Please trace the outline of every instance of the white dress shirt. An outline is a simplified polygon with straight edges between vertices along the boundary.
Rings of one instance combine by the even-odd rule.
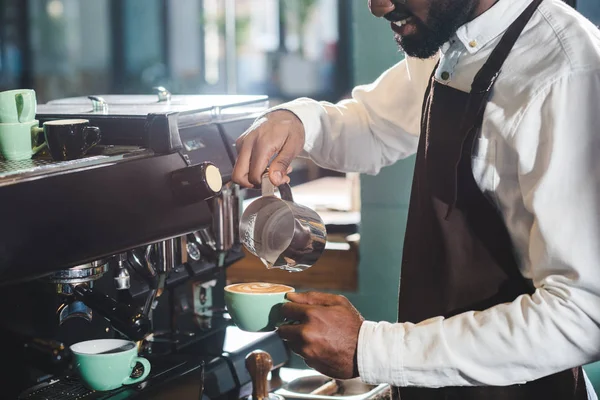
[[[521,296],[511,303],[501,304],[481,312],[468,312],[446,319],[439,317],[418,323],[365,322],[359,331],[358,364],[361,378],[370,384],[387,383],[399,386],[439,386],[509,385],[528,381],[600,359],[600,32],[589,21],[559,0],[546,0],[539,7],[505,63],[486,110],[480,136],[472,158],[474,175],[481,189],[489,192],[499,209],[513,241],[521,273],[535,285],[535,294]],[[334,104],[303,98],[280,106],[295,113],[304,124],[306,133],[305,151],[317,164],[330,169],[376,174],[380,169],[416,152],[422,102],[428,79],[439,56],[440,64],[435,76],[450,86],[469,93],[473,79],[507,28],[529,4],[529,0],[499,0],[490,10],[462,27],[435,58],[428,60],[406,59],[383,73],[374,83],[355,88],[351,99]]]

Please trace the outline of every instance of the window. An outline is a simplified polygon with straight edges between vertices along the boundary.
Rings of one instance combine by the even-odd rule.
[[[282,101],[304,95],[334,102],[350,89],[348,34],[350,1],[344,0],[97,0],[91,1],[69,0],[0,0],[0,80],[1,90],[23,87],[35,88],[40,102],[63,97],[110,93],[152,93],[155,86],[163,86],[176,94],[211,93],[264,94]]]

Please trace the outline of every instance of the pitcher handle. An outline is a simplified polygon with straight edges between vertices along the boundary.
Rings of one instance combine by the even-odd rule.
[[[267,172],[263,174],[262,178],[261,187],[261,192],[262,196],[274,196],[275,191],[275,187],[272,183],[269,178],[268,169]],[[277,188],[281,196],[281,199],[291,202],[294,202],[293,197],[290,185],[287,183],[278,186]]]

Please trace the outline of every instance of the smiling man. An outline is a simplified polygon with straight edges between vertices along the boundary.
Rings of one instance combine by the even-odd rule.
[[[238,141],[239,156],[232,178],[245,187],[256,185],[274,155],[268,174],[275,185],[289,180],[286,171],[294,157],[306,155],[325,168],[376,174],[382,167],[413,154],[417,154],[404,247],[397,323],[366,321],[344,297],[320,293],[292,293],[282,312],[298,324],[281,326],[278,333],[311,367],[340,380],[359,376],[368,383],[390,383],[401,400],[483,399],[498,400],[551,399],[570,400],[597,399],[580,366],[600,359],[600,66],[600,32],[589,21],[559,0],[371,0],[368,5],[375,16],[386,18],[406,59],[384,72],[374,83],[355,88],[351,99],[334,104],[301,98],[265,113]]]

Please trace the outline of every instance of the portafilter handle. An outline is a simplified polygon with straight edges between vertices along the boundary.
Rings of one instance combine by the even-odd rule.
[[[278,398],[279,400],[281,397],[269,393],[268,376],[269,373],[273,367],[273,360],[269,353],[261,350],[255,350],[247,355],[245,361],[245,365],[250,375],[252,382],[252,400],[265,400]]]
[[[110,322],[113,328],[131,340],[136,341],[142,340],[150,333],[151,327],[150,321],[142,312],[127,304],[118,302],[110,297],[102,293],[93,292],[90,288],[84,285],[79,285],[74,287],[73,291],[76,298],[81,301]]]
[[[25,361],[46,373],[53,374],[60,374],[69,368],[71,360],[71,352],[68,346],[59,341],[43,338],[35,337],[21,333],[13,332],[8,332],[8,336],[2,336],[9,340],[11,346],[18,346],[22,348],[22,356]]]

